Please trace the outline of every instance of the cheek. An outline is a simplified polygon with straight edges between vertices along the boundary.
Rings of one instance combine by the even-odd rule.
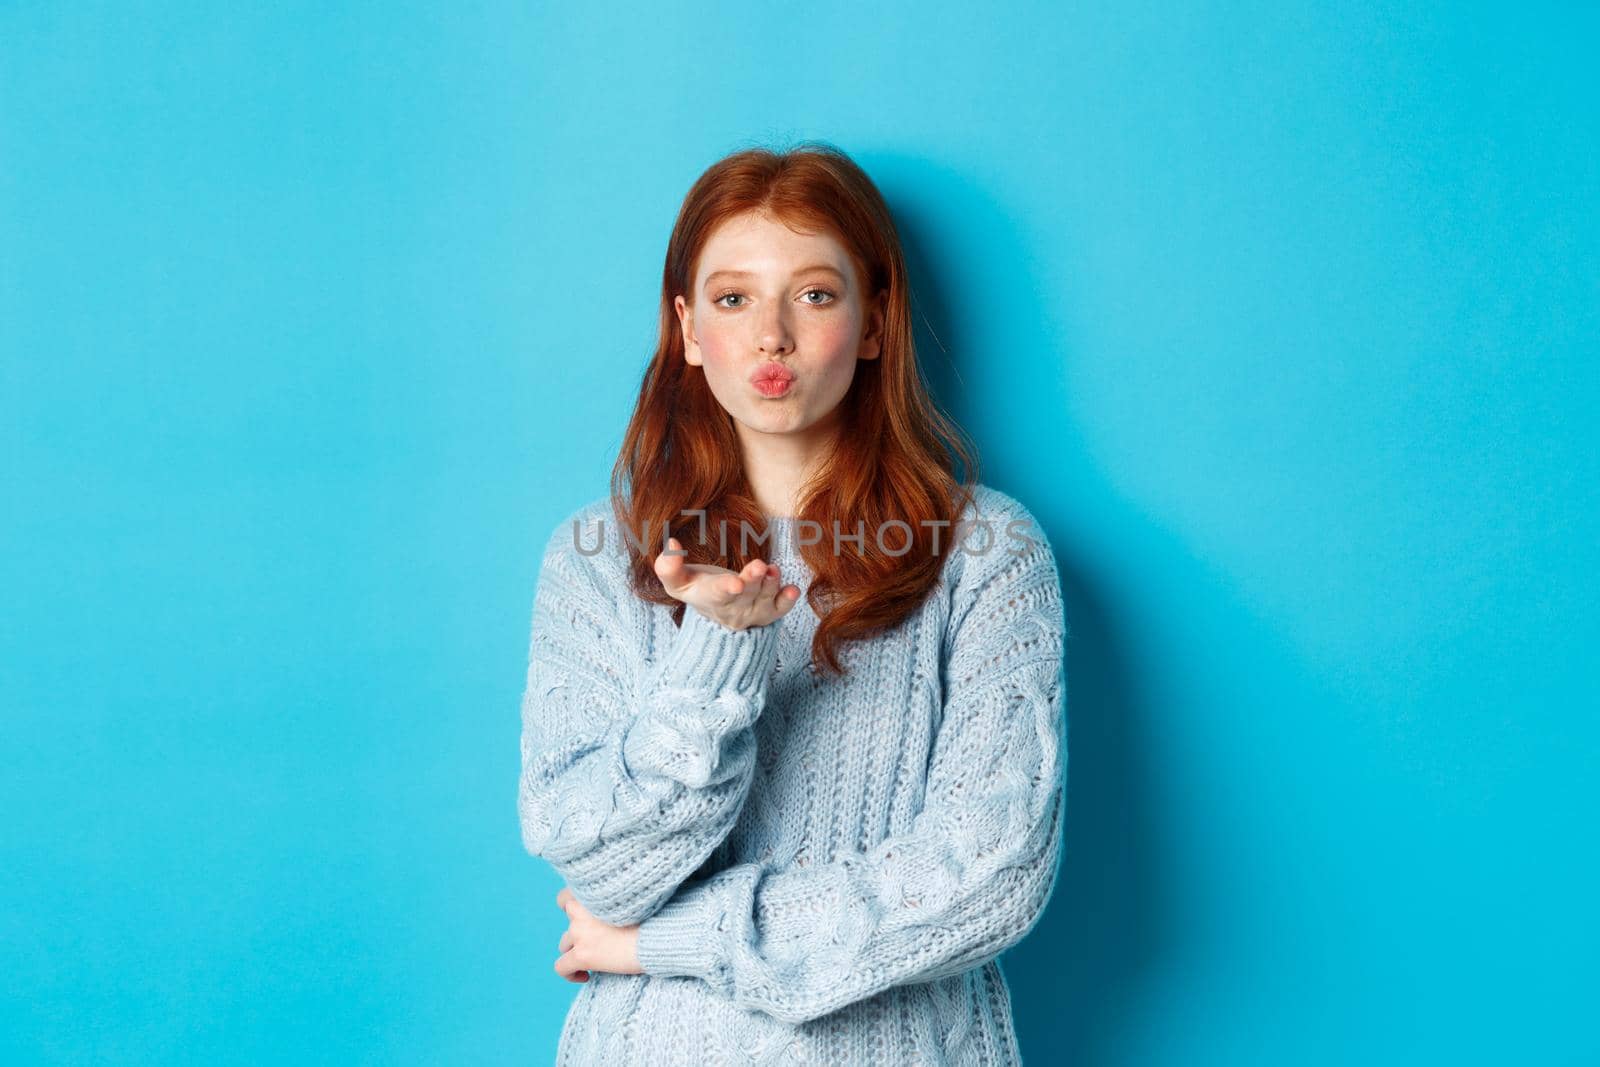
[[[839,318],[816,324],[809,339],[813,351],[823,354],[830,359],[847,360],[853,356],[857,338],[857,325],[851,318]]]
[[[732,337],[718,325],[713,325],[708,328],[699,329],[696,334],[703,359],[708,368],[720,371],[735,358],[736,346]]]

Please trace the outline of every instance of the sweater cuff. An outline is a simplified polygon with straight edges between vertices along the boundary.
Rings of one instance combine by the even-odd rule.
[[[684,887],[640,924],[636,948],[639,964],[644,973],[654,976],[687,976],[710,980],[719,967],[716,953],[718,932],[716,927],[721,907],[717,893],[711,892],[709,886]]]
[[[659,680],[670,687],[701,689],[718,692],[730,689],[752,697],[766,682],[774,665],[778,639],[778,626],[776,622],[735,631],[709,618],[691,605],[685,605],[683,620],[661,663]]]

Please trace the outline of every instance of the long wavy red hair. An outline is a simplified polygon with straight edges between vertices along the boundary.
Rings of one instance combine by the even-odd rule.
[[[906,266],[899,236],[886,203],[871,179],[845,152],[827,143],[808,141],[782,151],[756,147],[736,152],[711,165],[693,184],[681,207],[666,251],[657,342],[611,477],[611,507],[626,531],[633,592],[651,603],[674,606],[678,624],[687,605],[666,593],[653,569],[668,529],[687,552],[688,561],[740,570],[750,561],[742,553],[741,522],[757,533],[768,527],[747,483],[732,417],[716,400],[698,367],[688,364],[673,299],[680,294],[691,300],[699,256],[710,235],[725,221],[747,212],[766,213],[802,233],[828,232],[850,251],[867,306],[881,299],[884,313],[880,356],[857,364],[836,442],[803,489],[796,518],[817,522],[823,538],[799,549],[813,574],[806,600],[819,619],[812,647],[813,663],[837,676],[845,673],[839,654],[843,642],[870,637],[905,620],[931,592],[979,475],[976,449],[958,426],[933,402],[916,360]],[[911,550],[901,552],[905,532],[873,536],[890,519],[910,525]],[[854,533],[860,523],[868,533],[859,547],[851,541],[835,553],[832,532]],[[732,531],[726,538],[700,536],[704,529]],[[936,533],[927,523],[949,523]]]

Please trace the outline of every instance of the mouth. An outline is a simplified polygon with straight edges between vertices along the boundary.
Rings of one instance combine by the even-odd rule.
[[[768,362],[764,364],[751,374],[749,381],[759,392],[768,397],[778,397],[784,395],[791,387],[795,379],[794,373],[781,364]]]

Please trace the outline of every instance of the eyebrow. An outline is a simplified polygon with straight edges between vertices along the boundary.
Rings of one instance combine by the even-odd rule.
[[[813,264],[802,268],[794,273],[798,276],[818,272],[824,272],[833,275],[843,281],[845,276],[837,269],[827,264]],[[705,284],[709,285],[715,280],[720,277],[740,278],[753,276],[750,271],[718,270],[707,276]]]

